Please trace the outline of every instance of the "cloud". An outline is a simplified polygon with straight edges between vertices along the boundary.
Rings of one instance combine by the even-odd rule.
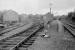
[[[69,9],[57,10],[52,9],[52,13],[56,16],[57,15],[67,15],[68,13],[69,12],[75,11],[74,10],[74,8],[69,8]],[[42,9],[37,12],[39,14],[45,14],[50,11],[49,7],[48,9]]]
[[[47,12],[49,12],[49,3],[52,2],[53,3],[52,7],[53,11],[58,11],[57,15],[58,14],[61,14],[59,13],[60,11],[62,15],[63,14],[65,13],[65,10],[69,11],[71,10],[66,10],[68,9],[75,8],[75,0],[0,0],[0,10],[8,9],[6,10],[12,9],[20,13],[24,13],[31,14],[29,13],[37,14],[35,13],[44,14]],[[63,12],[64,13],[62,13],[62,12]]]
[[[7,10],[11,9],[15,10],[20,13],[21,12],[22,13],[26,12],[27,13],[32,13],[33,10],[33,12],[36,11],[38,8],[38,0],[0,0],[0,10],[2,10],[7,9]]]
[[[54,14],[57,15],[66,15],[70,12],[74,11],[74,8],[68,8],[70,9],[58,10],[54,11]]]

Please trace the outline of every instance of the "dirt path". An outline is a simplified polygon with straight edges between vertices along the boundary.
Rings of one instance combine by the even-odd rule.
[[[50,38],[43,38],[39,36],[36,40],[34,44],[27,49],[30,50],[75,50],[75,42],[73,41],[75,41],[70,34],[69,35],[67,31],[64,32],[63,30],[64,30],[62,26],[62,32],[59,32],[57,31],[58,27],[58,22],[56,21],[53,22],[52,21],[51,27],[48,29],[48,33],[46,34],[50,35]],[[41,34],[42,34],[42,33],[41,32]]]

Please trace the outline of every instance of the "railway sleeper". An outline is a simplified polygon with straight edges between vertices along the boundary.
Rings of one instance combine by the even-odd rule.
[[[0,48],[0,50],[10,50],[5,48],[4,48]]]
[[[34,43],[34,41],[26,41],[29,43]]]
[[[16,41],[17,42],[20,41],[20,39],[6,40],[6,42],[13,42]],[[22,40],[22,39],[21,40]]]
[[[29,50],[27,48],[21,47],[18,49],[16,50]]]
[[[11,44],[9,45],[14,45],[18,43],[19,42],[8,43],[10,42],[4,42],[6,43],[1,43],[0,46],[5,45],[9,44],[7,45]]]
[[[20,37],[24,37],[24,38],[28,36],[29,36],[29,34],[27,35],[20,35]]]
[[[20,42],[20,40],[18,41],[10,41],[0,42],[1,43],[12,43],[16,42],[16,43]]]
[[[5,41],[11,41],[16,40],[14,41],[22,40],[18,38],[19,39],[15,38],[17,39],[13,38],[13,39],[10,38]]]
[[[11,47],[8,47],[4,48],[0,48],[6,50],[11,50]]]
[[[18,39],[16,40],[20,39],[20,40],[26,37],[22,37],[18,36],[17,37],[13,37],[3,40],[0,41],[11,40],[15,40]]]
[[[15,44],[9,43],[5,43],[1,45],[16,45],[16,42]]]
[[[0,46],[0,48],[4,48],[13,47],[16,45],[4,45]]]
[[[20,37],[19,35],[19,38],[11,38],[6,41],[18,41],[24,39],[25,37],[20,36],[22,37]]]
[[[35,37],[31,37],[31,39],[35,39],[39,36],[33,36]]]
[[[27,42],[22,44],[25,44],[23,45],[28,44],[32,44],[29,42]]]
[[[32,38],[27,41],[35,41],[36,38]]]
[[[21,47],[25,48],[29,47],[29,45],[23,45],[21,46],[20,45],[20,49]]]
[[[14,45],[18,43],[18,42],[9,43],[7,42],[5,43],[0,44],[3,45],[7,45],[5,44],[10,45]]]

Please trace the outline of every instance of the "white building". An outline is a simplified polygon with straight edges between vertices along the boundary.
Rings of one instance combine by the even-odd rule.
[[[19,19],[18,20],[18,15],[15,11],[9,10],[8,11],[4,11],[3,20],[6,21],[10,21],[10,22],[14,21],[18,21]]]

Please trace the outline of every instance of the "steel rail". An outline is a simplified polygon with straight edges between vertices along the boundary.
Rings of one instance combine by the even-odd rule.
[[[38,26],[37,27],[35,26],[35,27],[30,27],[35,29],[32,29],[32,34],[30,34],[31,35],[26,37],[26,38],[24,38],[25,34],[24,32],[26,32],[25,30],[19,33],[20,33],[6,39],[4,39],[0,41],[0,44],[2,44],[2,45],[0,45],[0,47],[3,47],[2,45],[4,45],[4,44],[11,44],[12,46],[14,45],[12,43],[10,43],[11,42],[11,39],[12,41],[15,39],[14,37],[23,38],[18,40],[18,43],[16,44],[16,46],[14,46],[13,48],[16,48],[16,46],[19,46],[24,40],[27,39],[27,37],[29,37],[32,36],[33,32],[35,32],[35,30],[38,30],[40,26],[40,25]],[[8,46],[8,45],[5,45],[5,46]],[[5,48],[2,48],[2,49],[5,49]],[[21,37],[19,37],[20,35]],[[14,41],[15,44],[15,41]],[[29,31],[28,31],[29,32]],[[31,32],[31,31],[30,31]],[[13,39],[13,40],[12,39]],[[17,39],[16,39],[17,40]],[[10,45],[9,45],[10,46]],[[11,49],[12,49],[12,48]]]
[[[75,37],[75,31],[71,26],[67,24],[63,24],[64,28],[74,37]]]

